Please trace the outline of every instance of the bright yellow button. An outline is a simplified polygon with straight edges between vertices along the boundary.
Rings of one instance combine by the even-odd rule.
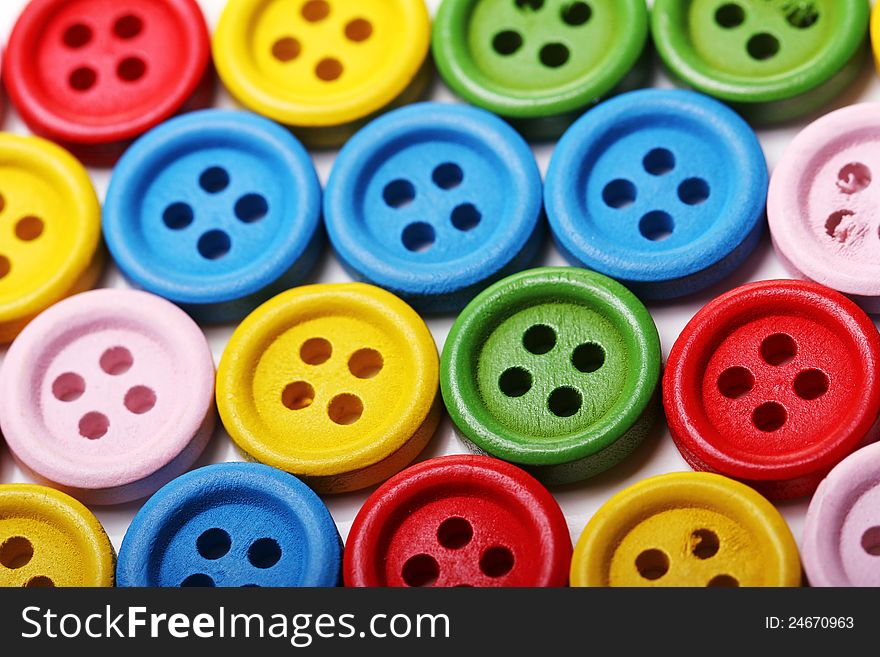
[[[245,106],[284,124],[299,127],[326,127],[347,124],[376,112],[396,100],[417,77],[427,55],[430,41],[430,16],[422,0],[230,0],[221,17],[213,41],[214,58],[221,78],[232,94]]]
[[[880,72],[880,3],[874,5],[871,17],[870,26],[870,35],[873,53],[877,70]]]
[[[104,255],[100,248],[100,206],[87,172],[71,155],[61,148],[45,140],[2,133],[0,137],[0,343],[9,343],[29,320],[46,308],[65,297],[92,287],[100,273]]]
[[[224,352],[217,376],[217,403],[223,423],[237,445],[256,460],[297,475],[319,492],[333,493],[358,489],[383,481],[410,463],[429,441],[440,419],[438,354],[428,327],[408,305],[388,292],[369,285],[354,283],[304,286],[280,294],[253,312],[235,331]]]
[[[13,485],[0,485],[0,587],[111,587],[114,582],[115,554],[105,531],[94,515],[83,505],[65,494],[43,486],[17,484]]]
[[[588,523],[575,549],[570,576],[572,586],[656,586],[717,587],[800,586],[801,570],[796,544],[784,519],[770,503],[751,488],[718,475],[705,473],[677,473],[647,479],[620,492],[605,504]]]

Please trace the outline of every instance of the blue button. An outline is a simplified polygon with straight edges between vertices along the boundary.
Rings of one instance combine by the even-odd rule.
[[[228,463],[205,467],[188,473],[166,485],[150,498],[134,518],[123,540],[117,566],[117,585],[125,587],[248,587],[321,587],[339,585],[341,570],[341,541],[335,525],[327,509],[314,492],[292,475],[261,464]]]
[[[104,234],[110,250],[120,269],[132,284],[179,304],[199,321],[211,323],[238,321],[269,297],[303,282],[320,254],[322,239],[320,229],[321,189],[312,161],[300,143],[287,130],[268,120],[246,112],[207,110],[176,118],[147,133],[127,151],[114,171],[104,209]]]
[[[737,114],[717,101],[692,92],[680,90],[644,90],[625,94],[603,103],[579,119],[562,138],[552,158],[544,190],[547,215],[558,246],[571,263],[593,269],[622,282],[643,299],[669,299],[696,292],[722,280],[739,267],[758,244],[763,229],[768,180],[767,164],[755,133]]]
[[[485,111],[466,106],[422,103],[394,111],[367,125],[340,151],[326,190],[324,211],[328,234],[340,260],[352,276],[390,290],[424,313],[445,313],[458,311],[489,283],[527,267],[536,257],[541,241],[542,187],[540,173],[528,145],[509,125]]]

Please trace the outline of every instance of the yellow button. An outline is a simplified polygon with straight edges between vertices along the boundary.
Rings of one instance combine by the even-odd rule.
[[[870,22],[870,37],[875,63],[878,73],[880,73],[880,4],[876,4],[873,9]]]
[[[111,587],[114,582],[115,554],[105,531],[95,516],[83,505],[65,494],[43,486],[15,484],[0,486],[0,587]]]
[[[334,493],[362,488],[382,481],[406,466],[424,448],[437,426],[440,417],[438,352],[427,326],[409,306],[390,293],[369,285],[353,283],[305,286],[282,293],[256,310],[236,329],[223,354],[217,377],[217,403],[224,425],[237,445],[254,459],[299,476],[319,492]]]
[[[327,127],[348,124],[375,113],[398,99],[417,78],[427,55],[430,41],[430,16],[422,0],[230,0],[221,16],[213,41],[214,58],[221,78],[231,93],[246,107],[284,124],[296,127]]]
[[[103,264],[103,252],[100,248],[100,206],[86,170],[65,150],[45,140],[2,133],[0,137],[0,343],[9,343],[29,320],[46,308],[65,297],[88,289],[94,285]]]
[[[751,488],[718,475],[705,473],[677,473],[647,479],[620,492],[605,504],[588,523],[575,549],[570,576],[572,586],[660,586],[717,587],[800,586],[801,570],[796,544],[784,519],[770,503]]]

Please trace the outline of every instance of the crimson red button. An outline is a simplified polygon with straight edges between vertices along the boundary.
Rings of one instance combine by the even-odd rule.
[[[91,164],[111,164],[131,140],[181,111],[210,105],[213,94],[213,74],[210,65],[210,44],[207,26],[196,0],[128,0],[123,3],[104,0],[33,0],[23,11],[12,32],[5,57],[4,73],[10,98],[32,131],[64,146]]]
[[[551,494],[529,475],[512,465],[483,456],[465,455],[431,459],[411,467],[387,481],[370,496],[354,521],[344,553],[344,578],[347,586],[425,586],[445,587],[466,586],[563,586],[567,584],[572,551],[571,540],[563,514]]]
[[[765,281],[742,286],[712,301],[691,320],[671,350],[664,378],[663,400],[672,436],[685,459],[696,470],[717,472],[750,484],[768,497],[782,499],[809,495],[833,466],[858,447],[877,438],[876,421],[880,412],[880,334],[866,314],[845,296],[817,284],[795,281]]]

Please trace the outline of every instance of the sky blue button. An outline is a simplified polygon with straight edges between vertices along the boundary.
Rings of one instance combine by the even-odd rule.
[[[103,224],[106,242],[121,271],[133,285],[178,303],[199,321],[213,323],[237,321],[271,296],[303,282],[319,256],[322,242],[320,227],[321,189],[314,167],[304,148],[288,131],[265,118],[243,112],[208,110],[177,117],[146,134],[127,151],[114,170],[104,207]]]
[[[341,262],[353,277],[387,288],[424,313],[447,313],[459,310],[489,283],[529,266],[536,257],[542,238],[542,181],[533,154],[522,138],[506,123],[483,110],[461,105],[422,103],[394,111],[368,124],[342,149],[336,161],[325,194],[324,211],[328,234]]]
[[[204,467],[186,474],[163,487],[138,512],[123,540],[117,566],[117,585],[124,587],[315,587],[336,586],[340,581],[341,541],[330,513],[315,493],[294,476],[261,464],[228,463]]]
[[[769,176],[764,155],[754,131],[734,112],[715,100],[687,90],[642,90],[618,96],[589,111],[566,132],[552,158],[545,185],[545,206],[555,241],[569,261],[617,279],[645,300],[670,299],[699,291],[724,279],[743,263],[759,242],[763,229]]]

